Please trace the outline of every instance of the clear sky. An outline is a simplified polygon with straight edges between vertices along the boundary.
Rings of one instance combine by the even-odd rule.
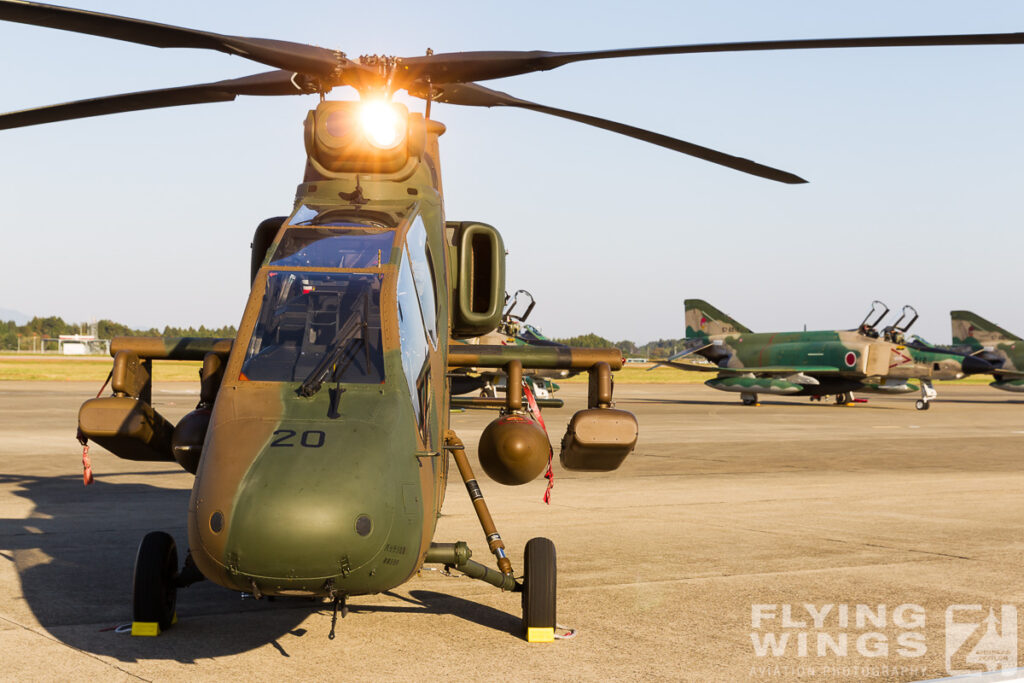
[[[794,172],[812,183],[786,187],[595,129],[527,111],[434,107],[434,117],[449,125],[442,146],[447,217],[490,222],[502,231],[509,253],[508,288],[531,290],[539,302],[531,320],[552,337],[590,332],[639,342],[683,335],[683,298],[705,298],[756,331],[853,327],[874,299],[916,306],[923,316],[914,331],[937,342],[950,339],[948,310],[966,307],[1024,335],[1021,277],[1024,93],[1019,82],[1024,46],[903,48],[675,56],[590,62],[487,84],[519,97],[637,125]],[[0,226],[0,308],[69,319],[110,318],[135,326],[237,324],[248,293],[249,242],[261,218],[289,213],[304,162],[300,123],[316,97],[262,98],[136,113],[0,132]],[[359,54],[502,49],[576,50],[756,39],[1024,31],[1024,3],[907,1],[557,2],[256,2],[239,0],[156,2],[93,0],[86,8],[223,33],[307,42]],[[236,57],[193,50],[164,50],[30,26],[0,23],[1,111],[15,110],[81,98],[232,78],[268,69]],[[340,88],[332,98],[353,98],[355,93]]]

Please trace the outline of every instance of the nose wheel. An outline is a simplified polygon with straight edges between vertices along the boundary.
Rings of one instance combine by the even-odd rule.
[[[937,396],[937,392],[934,388],[930,380],[921,380],[921,398],[916,401],[915,406],[917,410],[928,410],[930,406],[930,401]]]
[[[133,612],[132,635],[145,636],[155,636],[176,622],[176,580],[178,572],[176,543],[166,532],[154,531],[144,537],[139,547],[135,564],[133,586]]]
[[[552,541],[539,536],[528,541],[525,548],[524,557],[525,576],[523,582],[522,596],[523,624],[527,642],[553,642],[556,623],[556,558],[555,547]]]

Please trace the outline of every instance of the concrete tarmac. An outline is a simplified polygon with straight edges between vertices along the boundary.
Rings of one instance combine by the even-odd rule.
[[[472,580],[426,571],[390,594],[354,598],[335,640],[329,641],[330,605],[300,600],[255,601],[204,582],[178,592],[178,624],[158,638],[134,638],[113,629],[130,621],[131,580],[136,547],[145,532],[163,528],[185,545],[185,509],[193,477],[171,465],[125,462],[94,446],[91,452],[97,483],[84,488],[75,431],[77,408],[99,388],[84,383],[0,382],[0,668],[2,680],[435,680],[446,678],[477,680],[920,680],[1016,661],[1024,646],[1011,608],[1024,606],[1024,399],[986,387],[945,385],[930,411],[915,411],[914,395],[878,398],[849,408],[785,398],[745,408],[735,397],[697,385],[621,385],[615,388],[618,407],[635,412],[641,424],[640,444],[617,473],[567,473],[557,465],[558,441],[571,414],[585,403],[585,385],[563,386],[566,409],[544,411],[556,448],[553,503],[543,504],[544,479],[519,487],[502,487],[476,472],[516,568],[528,538],[547,535],[558,550],[558,621],[578,633],[570,640],[530,645],[520,639],[520,598]],[[435,541],[467,540],[479,561],[490,562],[484,538],[455,468]],[[174,421],[194,406],[199,387],[182,383],[156,384],[156,409]],[[452,418],[476,465],[475,443],[493,413],[467,411]]]

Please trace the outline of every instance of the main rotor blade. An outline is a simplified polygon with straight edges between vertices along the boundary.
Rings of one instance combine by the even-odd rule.
[[[193,48],[214,50],[239,56],[274,67],[325,78],[338,75],[342,67],[360,67],[345,59],[341,52],[294,42],[224,35],[95,12],[19,0],[0,0],[0,20],[65,30],[163,48]]]
[[[574,62],[613,58],[700,53],[848,48],[991,45],[1024,44],[1024,33],[997,33],[987,34],[835,38],[734,42],[634,48],[579,52],[520,51],[487,51],[446,53],[398,59],[398,78],[407,83],[417,79],[438,84],[486,80],[553,69]]]
[[[527,109],[575,121],[637,139],[752,175],[787,184],[799,184],[808,182],[799,176],[746,159],[628,125],[588,115],[560,109],[524,100],[472,83],[449,84],[440,89],[440,94],[435,93],[434,101],[456,105],[489,107],[504,106]],[[424,93],[415,89],[409,93],[424,99]]]
[[[0,114],[0,130],[123,112],[233,100],[239,95],[269,96],[306,94],[312,91],[300,87],[293,73],[285,71],[273,71],[246,77],[210,83],[138,92],[77,101],[4,114]]]

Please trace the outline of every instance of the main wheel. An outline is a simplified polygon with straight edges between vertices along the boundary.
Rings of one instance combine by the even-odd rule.
[[[556,553],[553,541],[540,537],[529,540],[526,545],[524,555],[525,574],[522,593],[523,625],[527,642],[550,642],[554,640],[554,631],[556,623]]]
[[[928,410],[930,406],[929,402],[920,399],[916,401],[915,406],[917,410]]]
[[[158,624],[160,631],[169,628],[175,620],[176,592],[175,580],[178,572],[176,543],[169,534],[159,531],[147,533],[140,544],[135,565],[133,587],[133,632],[135,633],[135,624]]]

